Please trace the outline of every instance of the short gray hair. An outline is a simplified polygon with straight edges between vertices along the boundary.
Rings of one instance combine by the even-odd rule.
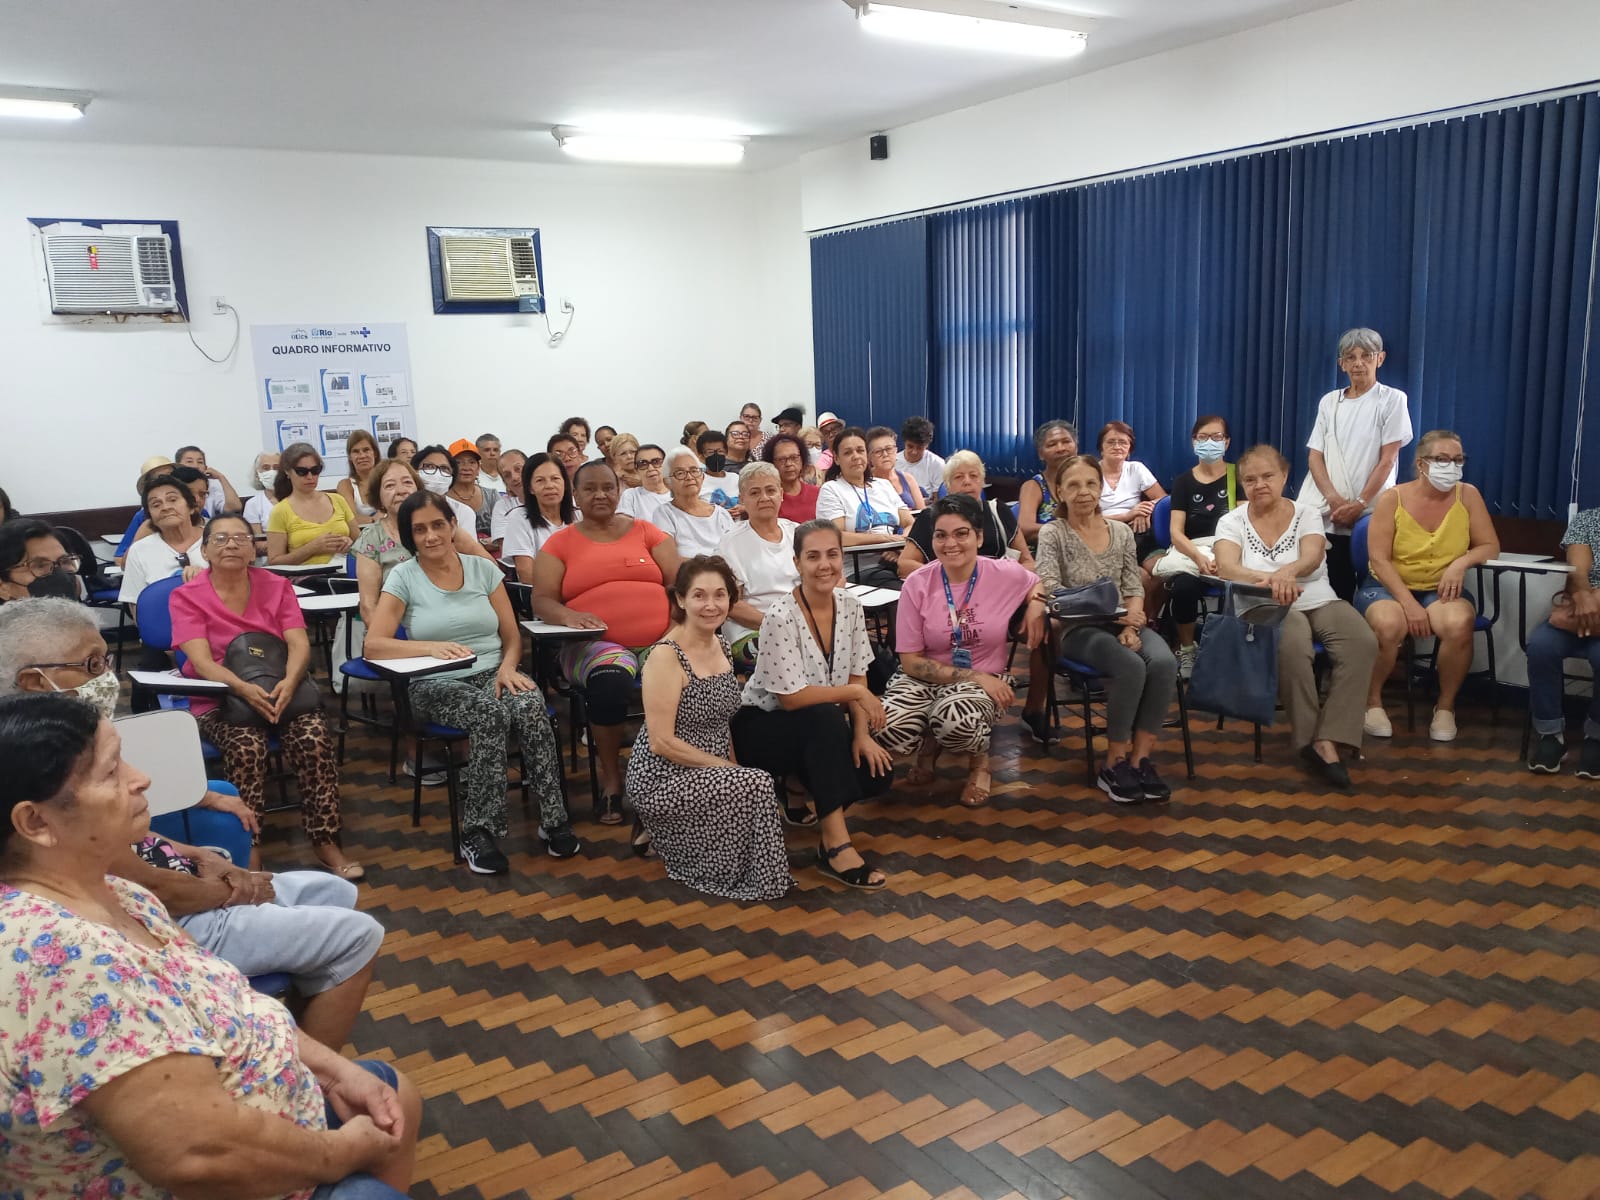
[[[738,477],[741,493],[746,486],[759,480],[769,478],[781,486],[781,476],[775,466],[765,462],[757,461],[748,464],[740,470]]]
[[[1044,445],[1052,433],[1062,429],[1070,435],[1075,445],[1079,442],[1077,428],[1070,422],[1059,419],[1047,420],[1037,427],[1034,434],[1034,443],[1037,455],[1042,458]]]
[[[1347,330],[1341,335],[1338,345],[1338,355],[1342,360],[1351,350],[1360,349],[1372,354],[1382,353],[1384,349],[1383,339],[1377,331],[1363,326]]]
[[[664,472],[670,475],[677,460],[687,457],[697,467],[702,465],[701,461],[695,451],[684,445],[680,445],[670,448],[665,454]]]
[[[88,630],[99,634],[99,626],[86,607],[63,598],[49,597],[17,601],[0,606],[0,697],[19,692],[17,678],[21,671],[36,663],[61,661]]]
[[[981,457],[971,450],[961,449],[952,454],[946,461],[943,477],[945,484],[949,484],[953,476],[957,471],[975,468],[986,481],[986,469]]]

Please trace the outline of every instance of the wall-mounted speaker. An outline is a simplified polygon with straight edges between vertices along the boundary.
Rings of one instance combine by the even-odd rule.
[[[878,134],[870,136],[869,143],[871,160],[876,161],[889,159],[889,142],[887,134]]]

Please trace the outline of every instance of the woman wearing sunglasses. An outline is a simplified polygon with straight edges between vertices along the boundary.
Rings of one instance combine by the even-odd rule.
[[[323,467],[321,456],[307,443],[294,443],[282,452],[274,493],[279,501],[267,517],[268,565],[325,564],[347,552],[355,536],[355,514],[340,494],[319,491]]]

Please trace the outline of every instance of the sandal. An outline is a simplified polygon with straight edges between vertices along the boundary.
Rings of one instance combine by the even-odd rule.
[[[360,882],[364,880],[366,874],[364,868],[361,864],[349,860],[340,868],[318,860],[322,869],[339,877],[351,882]]]
[[[960,797],[960,803],[964,806],[971,808],[981,807],[988,802],[991,784],[990,769],[987,765],[969,774]]]
[[[905,780],[908,784],[919,786],[931,784],[935,778],[935,770],[941,747],[935,742],[930,749],[926,746],[921,749],[916,759],[908,771]]]
[[[782,818],[785,824],[791,827],[800,828],[812,827],[818,824],[818,818],[814,812],[803,805],[796,805],[792,806],[787,804],[781,807]]]
[[[871,876],[875,868],[864,857],[861,865],[841,871],[834,868],[830,862],[833,857],[851,848],[851,843],[831,848],[820,842],[817,854],[817,865],[819,872],[852,888],[870,891],[880,890],[886,886],[888,879],[872,880]]]
[[[615,826],[623,823],[623,798],[620,794],[602,795],[595,801],[593,813],[594,818],[599,824]]]
[[[652,858],[656,856],[652,842],[652,836],[644,827],[641,819],[636,816],[634,821],[630,842],[631,849],[635,855],[644,858]]]

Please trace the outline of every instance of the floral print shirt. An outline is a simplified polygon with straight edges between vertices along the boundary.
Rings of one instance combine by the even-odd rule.
[[[149,892],[125,880],[107,878],[124,909],[145,927],[162,948],[148,949],[108,926],[82,918],[51,900],[0,881],[0,987],[5,997],[0,1027],[0,1193],[38,1200],[163,1197],[168,1194],[137,1175],[119,1149],[78,1105],[97,1088],[151,1061],[174,1054],[203,1055],[213,1061],[224,1088],[236,1101],[319,1131],[327,1126],[321,1087],[299,1058],[295,1025],[282,1004],[253,990],[240,971],[196,945]]]

